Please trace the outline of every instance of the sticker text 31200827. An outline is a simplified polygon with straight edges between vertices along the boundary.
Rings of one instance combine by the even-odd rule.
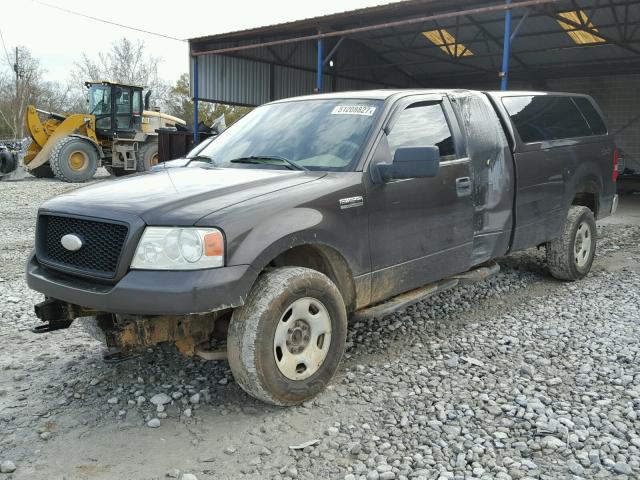
[[[342,105],[334,107],[331,113],[333,115],[356,115],[371,116],[375,113],[376,107],[364,105]]]

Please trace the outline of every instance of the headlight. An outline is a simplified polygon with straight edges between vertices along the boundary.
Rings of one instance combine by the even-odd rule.
[[[182,228],[160,227],[147,227],[139,243],[133,260],[131,264],[132,269],[185,270],[224,267],[224,239],[221,231],[214,228]]]

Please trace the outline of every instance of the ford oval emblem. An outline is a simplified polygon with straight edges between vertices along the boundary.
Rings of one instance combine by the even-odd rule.
[[[82,248],[83,244],[82,239],[78,236],[74,234],[65,234],[61,239],[61,243],[64,248],[70,251],[77,251]]]

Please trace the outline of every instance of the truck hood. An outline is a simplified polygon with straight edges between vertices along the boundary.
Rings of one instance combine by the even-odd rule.
[[[316,180],[326,175],[322,172],[296,171],[245,168],[170,168],[105,182],[78,189],[45,202],[41,208],[50,211],[83,215],[93,217],[117,218],[118,212],[137,215],[149,225],[193,225],[201,218],[217,211],[250,199]]]

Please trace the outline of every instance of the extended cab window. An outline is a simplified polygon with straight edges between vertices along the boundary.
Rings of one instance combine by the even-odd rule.
[[[585,97],[573,97],[574,101],[586,119],[594,135],[603,135],[607,133],[607,130],[604,121],[589,99]]]
[[[452,135],[440,103],[417,103],[406,108],[393,126],[387,138],[391,152],[392,159],[398,147],[422,147],[435,145],[439,147],[442,160],[455,159],[455,153]]]
[[[592,135],[592,131],[571,97],[565,96],[545,96],[522,96],[504,97],[502,101],[520,136],[521,140],[525,143],[529,143],[588,136]]]

